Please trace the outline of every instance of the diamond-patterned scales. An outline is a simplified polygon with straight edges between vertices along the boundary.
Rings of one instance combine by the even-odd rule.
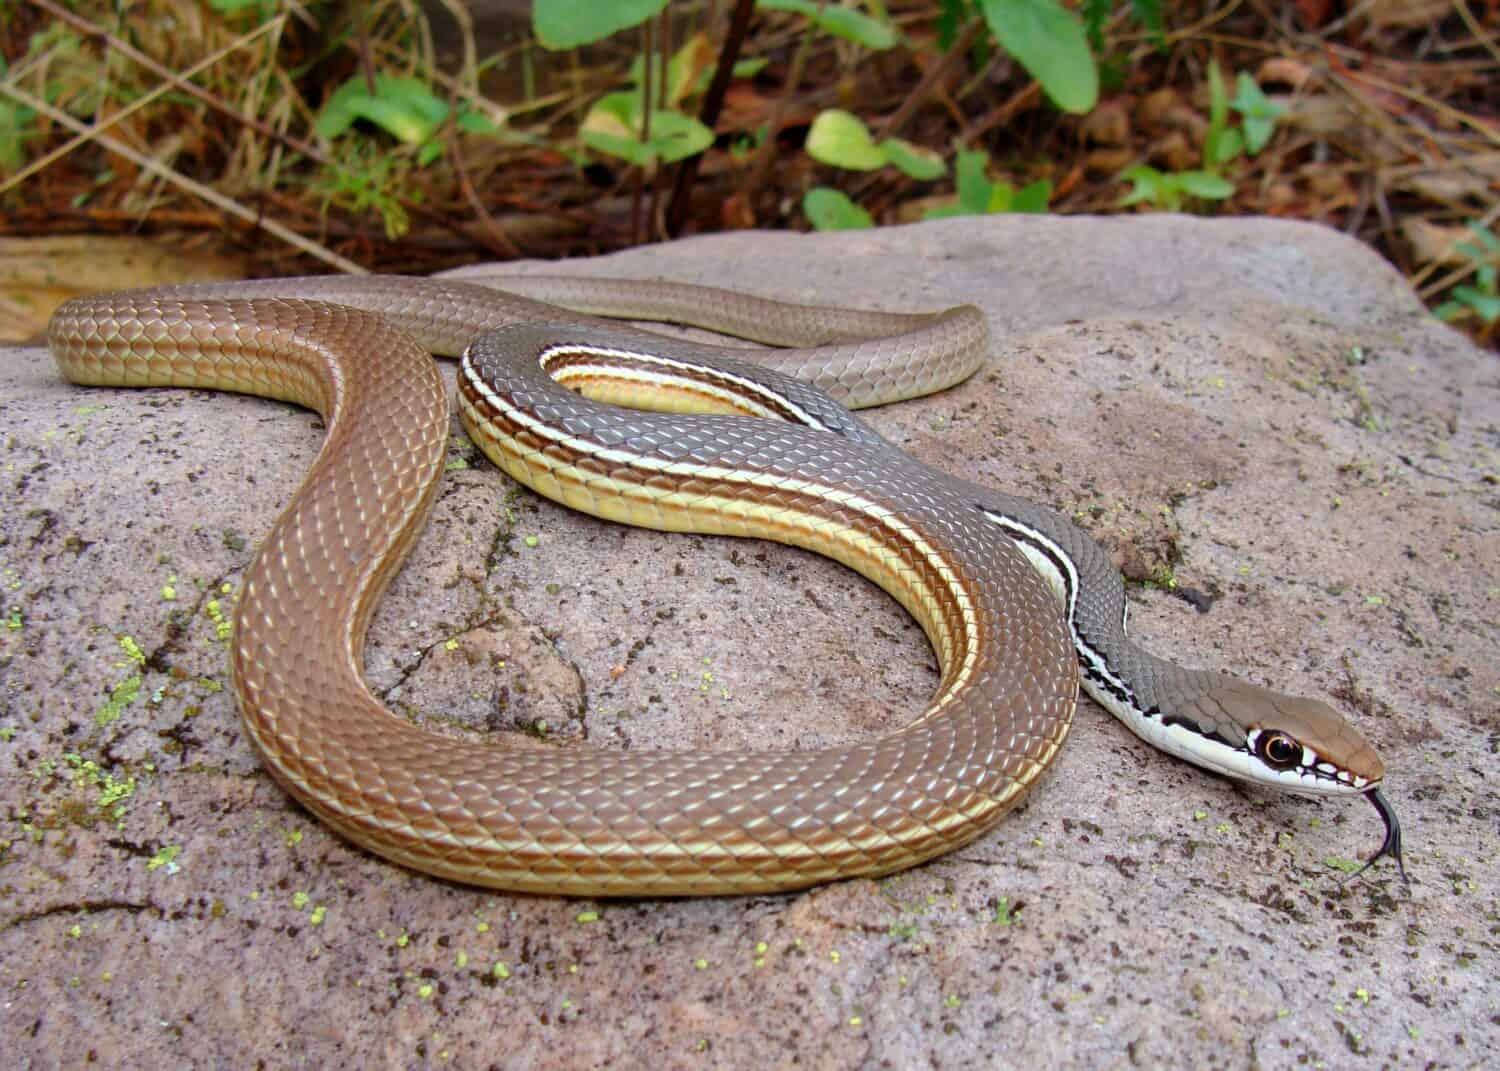
[[[333,827],[392,859],[461,880],[518,888],[603,893],[729,892],[801,886],[848,873],[884,874],[950,849],[986,829],[1036,776],[1066,732],[1074,688],[1074,660],[1048,591],[1010,544],[974,520],[963,487],[895,452],[816,392],[797,387],[796,405],[819,414],[851,439],[754,418],[670,416],[598,407],[558,387],[540,372],[526,331],[501,337],[521,354],[494,396],[464,399],[476,439],[510,473],[580,508],[633,523],[776,538],[838,557],[878,580],[922,619],[945,661],[944,693],[904,732],[843,751],[730,754],[551,751],[499,752],[424,733],[380,708],[358,677],[359,645],[374,599],[413,539],[442,466],[447,412],[440,381],[423,350],[378,317],[308,301],[229,300],[200,291],[77,303],[59,317],[59,362],[79,381],[177,383],[271,394],[318,408],[329,416],[328,443],[248,574],[235,626],[235,676],[247,725],[278,780]],[[477,313],[478,299],[430,287],[392,314],[433,348],[459,348],[476,330],[517,311]],[[841,376],[857,399],[909,389],[910,373],[871,371],[872,345],[853,341],[822,357],[822,376]],[[733,372],[787,390],[779,379],[735,363]],[[616,347],[640,345],[639,333],[614,329],[607,338]],[[345,300],[353,283],[345,280],[321,295]],[[486,365],[494,345],[483,344],[474,359]]]

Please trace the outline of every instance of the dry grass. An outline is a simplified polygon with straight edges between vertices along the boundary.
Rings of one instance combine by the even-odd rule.
[[[458,30],[441,53],[428,20],[412,0],[336,6],[265,3],[232,17],[190,0],[151,0],[116,16],[112,5],[31,0],[6,9],[0,91],[0,185],[7,235],[167,233],[227,240],[269,272],[325,269],[425,271],[471,259],[591,253],[662,236],[672,175],[649,175],[579,149],[575,133],[591,102],[621,83],[631,57],[647,46],[669,53],[703,34],[700,62],[711,66],[730,14],[731,0],[675,5],[674,18],[579,54],[546,55],[524,38],[482,48],[457,0],[445,3]],[[1210,61],[1232,77],[1244,71],[1287,110],[1265,152],[1225,167],[1234,196],[1196,211],[1315,219],[1361,238],[1387,256],[1434,304],[1481,266],[1458,246],[1500,219],[1500,3],[1468,0],[1260,1],[1173,4],[1164,48],[1121,9],[1105,26],[1109,66],[1120,74],[1088,117],[1062,117],[1005,54],[956,49],[945,58],[935,41],[936,0],[895,0],[887,5],[906,43],[880,55],[813,33],[796,16],[757,14],[741,54],[767,61],[758,75],[732,83],[715,127],[719,138],[683,194],[689,230],[804,225],[799,198],[813,184],[838,185],[882,222],[906,219],[933,189],[888,170],[863,175],[817,166],[800,147],[809,121],[828,106],[854,109],[874,128],[950,154],[958,145],[986,148],[994,175],[1018,184],[1051,179],[1053,212],[1118,212],[1132,164],[1174,173],[1200,167],[1208,125]],[[319,137],[315,125],[331,93],[347,79],[415,77],[445,103],[489,120],[495,133],[464,132],[450,118],[426,151],[365,123],[337,137]],[[777,131],[756,153],[730,150],[768,125]],[[1496,325],[1469,321],[1477,337],[1493,340]]]

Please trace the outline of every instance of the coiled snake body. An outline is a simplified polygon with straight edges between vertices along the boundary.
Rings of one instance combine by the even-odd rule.
[[[455,880],[510,889],[586,894],[736,893],[796,888],[844,876],[889,874],[955,848],[983,832],[1020,799],[1054,757],[1069,728],[1078,683],[1156,745],[1218,771],[1307,793],[1366,793],[1387,823],[1381,854],[1400,855],[1399,825],[1378,791],[1384,769],[1361,737],[1328,706],[1156,660],[1125,637],[1123,588],[1107,557],[1080,531],[1050,511],[927,468],[885,442],[844,409],[914,397],[961,381],[983,360],[983,316],[967,305],[932,315],[875,314],[780,305],[704,288],[591,280],[510,280],[587,312],[697,323],[804,351],[726,351],[675,342],[480,286],[391,276],[209,284],[75,299],[54,314],[48,339],[62,374],[81,385],[213,387],[279,398],[320,410],[329,425],[324,448],[247,571],[234,622],[233,682],[248,731],[272,773],[302,803],[349,839],[400,863]],[[429,354],[467,350],[459,375],[461,411],[471,438],[503,469],[544,495],[602,517],[656,528],[764,537],[808,548],[846,563],[892,593],[924,627],[942,665],[938,694],[907,728],[838,751],[731,753],[481,748],[423,731],[385,709],[361,679],[363,637],[376,601],[420,529],[440,478],[447,437],[447,395]]]

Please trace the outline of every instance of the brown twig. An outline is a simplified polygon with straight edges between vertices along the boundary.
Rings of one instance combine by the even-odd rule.
[[[986,27],[985,19],[976,16],[966,24],[958,37],[939,61],[929,67],[918,84],[897,109],[878,127],[877,138],[894,136],[926,100],[936,86],[960,64]]]
[[[758,149],[748,177],[741,187],[741,194],[747,205],[752,202],[755,194],[764,183],[775,154],[776,139],[799,86],[816,28],[813,20],[809,19],[789,66],[782,93],[778,98],[769,121],[765,140]],[[828,0],[819,0],[817,12],[821,14]]]
[[[754,8],[754,0],[737,0],[717,61],[714,73],[700,106],[698,118],[711,131],[716,127],[739,54],[742,48]],[[665,229],[670,238],[681,234],[689,208],[690,190],[698,174],[701,158],[699,154],[683,160],[677,167],[666,213]]]

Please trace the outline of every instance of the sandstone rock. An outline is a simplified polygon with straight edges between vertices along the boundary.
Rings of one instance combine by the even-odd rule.
[[[1086,701],[1064,754],[1022,809],[969,848],[907,874],[789,895],[722,900],[596,902],[500,895],[413,875],[342,843],[261,772],[228,694],[226,650],[218,628],[256,543],[319,446],[319,420],[279,403],[199,392],[81,390],[60,382],[42,350],[9,350],[0,364],[4,416],[0,660],[0,1038],[19,1065],[598,1067],[1351,1066],[1480,1066],[1500,1043],[1493,1011],[1494,738],[1500,701],[1497,641],[1500,382],[1494,360],[1427,316],[1396,274],[1360,244],[1314,225],[1151,216],[1121,220],[991,217],[828,236],[741,232],[568,264],[569,271],[705,282],[796,300],[913,310],[972,300],[989,312],[996,336],[992,364],[960,388],[868,417],[912,454],[1075,514],[1134,575],[1132,630],[1156,649],[1291,691],[1332,698],[1381,750],[1408,839],[1409,889],[1386,863],[1351,883],[1330,863],[1372,852],[1380,829],[1369,806],[1273,796],[1206,775],[1156,754]],[[536,727],[610,747],[812,747],[865,737],[909,717],[935,683],[934,660],[918,629],[888,598],[836,564],[778,546],[626,530],[572,514],[513,487],[457,436],[433,520],[374,621],[367,672],[387,702],[446,731],[480,734]]]

